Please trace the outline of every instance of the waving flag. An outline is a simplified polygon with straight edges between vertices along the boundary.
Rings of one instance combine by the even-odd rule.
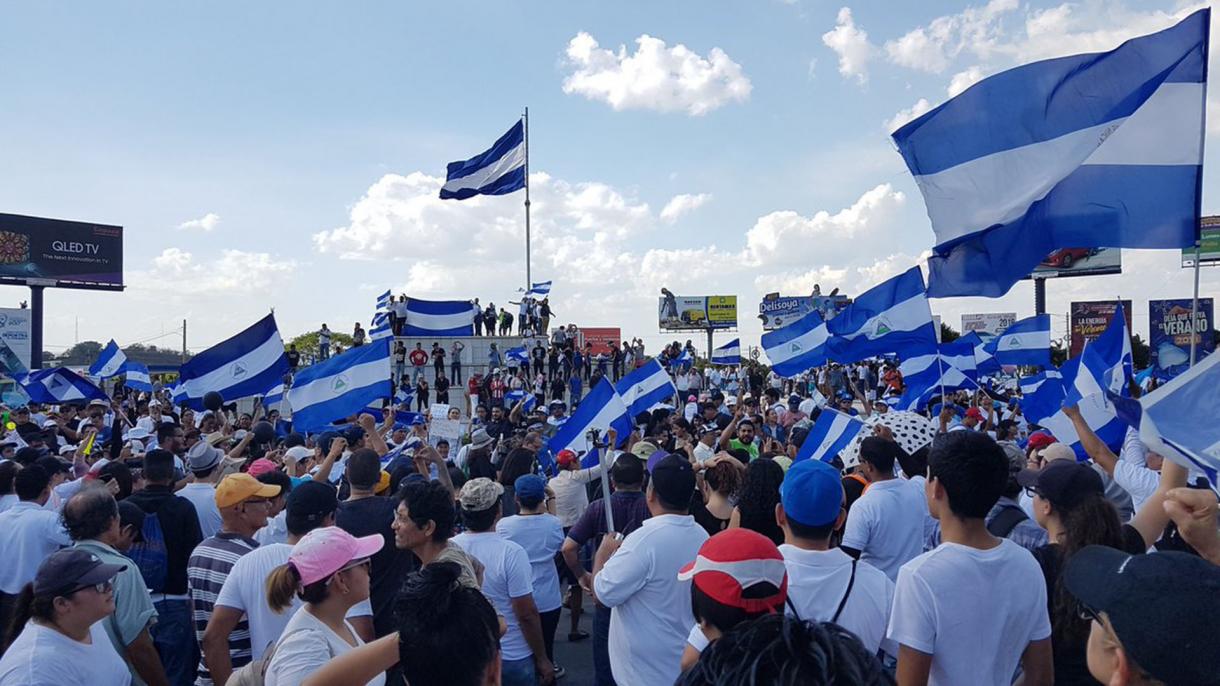
[[[415,337],[470,337],[473,333],[473,322],[476,309],[470,301],[431,301],[409,298],[407,302],[407,319],[404,335]]]
[[[376,311],[386,311],[389,309],[392,302],[392,295],[391,290],[388,290],[377,297],[376,304]]]
[[[838,455],[860,432],[865,426],[864,422],[851,416],[832,409],[824,409],[810,430],[792,463],[808,459],[820,460],[828,462]]]
[[[388,342],[381,341],[354,348],[320,363],[309,366],[297,373],[292,387],[285,396],[293,409],[294,427],[306,431],[321,429],[334,421],[357,413],[374,401],[387,398],[391,395],[390,368],[390,351]]]
[[[961,337],[954,342],[960,343],[969,342],[974,351],[976,377],[999,372],[1001,368],[994,358],[994,336],[989,341],[985,341],[978,335],[977,331],[972,331]]]
[[[542,282],[532,283],[530,289],[524,295],[537,297],[538,296],[546,296],[550,293],[552,285],[552,281],[548,281]]]
[[[603,378],[580,402],[576,410],[556,431],[548,441],[548,447],[555,454],[565,449],[571,449],[575,451],[591,450],[586,438],[587,433],[594,428],[604,433],[612,426],[616,429],[621,441],[627,437],[633,426],[626,406],[608,379]]]
[[[274,409],[278,409],[282,411],[282,406],[285,395],[285,385],[281,382],[268,391],[263,397],[262,402],[263,407],[268,411]]]
[[[450,163],[447,168],[446,182],[440,192],[440,198],[462,200],[478,195],[501,195],[524,189],[526,182],[525,172],[526,152],[523,121],[519,121],[486,151],[470,159]]]
[[[1019,385],[1022,395],[1020,403],[1025,417],[1031,422],[1039,423],[1044,419],[1053,415],[1061,409],[1066,392],[1063,386],[1063,376],[1060,369],[1047,369],[1035,375],[1019,379]],[[1080,363],[1078,359],[1064,365],[1064,369],[1072,369]]]
[[[1128,397],[1127,381],[1130,377],[1132,354],[1124,316],[1114,318],[1100,337],[1087,343],[1080,356],[1071,360],[1061,368],[1065,393],[1062,405],[1077,405],[1088,426],[1110,447],[1117,452],[1125,435],[1126,425],[1117,415],[1112,404],[1107,398],[1108,393]],[[1062,442],[1073,447],[1081,460],[1086,456],[1071,420],[1060,410],[1050,417],[1038,422]]]
[[[761,343],[775,373],[783,377],[793,377],[809,369],[825,364],[827,360],[826,345],[830,335],[820,313],[812,310],[799,319],[779,329],[764,333],[761,339]]]
[[[132,361],[127,361],[122,370],[125,377],[124,385],[137,391],[150,392],[153,390],[150,374],[147,366],[143,364]]]
[[[906,351],[909,355],[936,351],[937,335],[926,294],[922,274],[917,266],[868,290],[826,324],[831,337],[826,346],[829,358],[838,362],[847,363],[885,354]]]
[[[974,347],[972,341],[960,338],[952,342],[939,344],[938,350],[944,363],[956,368],[969,378],[977,378],[977,367],[974,355]]]
[[[1192,246],[1197,236],[1205,115],[1206,56],[1210,10],[1204,8],[1164,31],[1129,40],[1112,51],[1059,58],[1024,65],[984,79],[952,99],[900,128],[892,136],[922,192],[937,241],[930,259],[929,294],[933,297],[980,295],[998,298],[1058,248],[1089,247],[1175,248]]]
[[[711,363],[718,365],[739,365],[741,362],[741,356],[740,339],[737,338],[722,346],[715,349],[712,354]]]
[[[393,399],[395,404],[401,406],[410,406],[414,401],[414,388],[408,384],[403,384],[398,387]]]
[[[898,409],[911,410],[921,409],[927,405],[931,398],[944,392],[965,389],[978,389],[978,385],[966,371],[954,365],[953,362],[966,365],[962,350],[970,350],[970,341],[962,343],[954,342],[940,346],[941,353],[934,352],[904,359],[899,367],[906,388],[903,395],[894,407]],[[970,354],[971,363],[973,360],[973,350]]]
[[[510,409],[523,400],[525,401],[521,410],[527,413],[532,411],[537,403],[537,396],[532,393],[529,393],[523,390],[508,391],[505,396],[506,404]]]
[[[615,390],[632,417],[644,412],[649,412],[658,405],[672,401],[677,392],[676,386],[669,375],[655,358],[620,379],[615,386]],[[581,400],[582,409],[586,400]]]
[[[519,365],[529,365],[529,353],[524,345],[508,349],[505,352],[505,357],[506,361],[515,362]]]
[[[994,348],[994,358],[1000,365],[1036,365],[1045,368],[1051,367],[1050,348],[1051,342],[1050,315],[1042,314],[1017,321],[997,336]]]
[[[180,383],[173,401],[177,404],[184,402],[197,411],[203,409],[202,397],[209,391],[217,391],[229,402],[263,393],[280,381],[289,368],[284,346],[273,315],[269,314],[242,332],[198,354],[180,368]]]
[[[97,399],[108,400],[107,395],[97,385],[66,368],[59,367],[49,369],[33,371],[18,381],[32,402],[56,404],[73,401],[84,401]]]
[[[90,376],[97,379],[104,379],[119,375],[123,366],[127,361],[127,357],[112,338],[100,353],[98,358],[88,370]]]
[[[388,312],[378,312],[373,316],[371,327],[369,332],[370,340],[375,341],[392,336],[392,329]]]

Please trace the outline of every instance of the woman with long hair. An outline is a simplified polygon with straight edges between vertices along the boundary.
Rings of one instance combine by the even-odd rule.
[[[378,534],[357,538],[335,526],[313,529],[295,544],[287,563],[273,570],[267,580],[267,603],[274,612],[281,612],[292,604],[295,595],[305,602],[292,616],[273,649],[274,653],[266,666],[265,685],[270,686],[298,686],[309,675],[331,659],[364,644],[345,617],[354,605],[368,599],[370,582],[370,558],[383,547],[384,539]],[[382,686],[385,682],[383,674],[362,683]]]
[[[515,499],[515,483],[518,478],[527,474],[533,473],[534,459],[534,452],[524,448],[515,448],[505,457],[500,470],[498,481],[505,488],[501,498],[502,510],[502,516],[507,517],[517,514],[517,503]]]
[[[747,466],[743,483],[740,489],[738,502],[732,513],[729,528],[741,527],[755,531],[770,539],[777,545],[784,543],[784,536],[775,519],[775,506],[780,500],[780,486],[784,477],[784,472],[781,466],[772,459],[763,457],[754,460]]]
[[[742,485],[746,468],[738,459],[726,453],[720,453],[702,463],[695,461],[694,466],[698,474],[702,476],[691,503],[691,513],[699,524],[712,536],[728,528],[734,509],[733,501]]]

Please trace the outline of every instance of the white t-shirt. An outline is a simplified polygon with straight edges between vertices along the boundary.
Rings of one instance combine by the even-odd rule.
[[[299,686],[304,679],[324,665],[330,660],[364,644],[350,624],[345,622],[349,632],[356,642],[356,646],[350,645],[323,622],[302,607],[294,613],[285,628],[284,633],[268,668],[265,679],[266,686]],[[367,682],[367,686],[384,686],[385,674],[378,674],[374,679]]]
[[[287,542],[286,516],[286,509],[283,510],[274,517],[270,518],[265,526],[256,531],[254,538],[261,546],[278,543],[283,544]]]
[[[895,579],[901,566],[923,551],[924,514],[926,503],[924,491],[912,482],[900,479],[873,482],[850,509],[841,545],[861,551],[860,559],[883,571],[891,580]]]
[[[272,543],[255,549],[239,558],[232,568],[216,599],[215,606],[223,606],[244,612],[248,619],[251,642],[252,660],[260,659],[267,646],[278,639],[294,613],[303,603],[298,596],[293,596],[292,604],[281,613],[273,612],[266,600],[266,581],[273,569],[286,563],[293,546],[285,543]],[[372,616],[370,601],[366,600],[357,604],[347,613],[347,617]]]
[[[680,569],[695,558],[699,548],[708,537],[707,532],[689,515],[662,514],[645,520],[640,528],[630,534],[593,580],[598,599],[606,606],[612,608],[608,647],[615,681],[624,684],[671,684],[678,678],[681,655],[694,620],[690,604],[690,581],[679,581],[677,576]]]
[[[1000,545],[988,551],[947,542],[905,564],[898,575],[888,639],[932,656],[929,684],[960,684],[1009,686],[1027,644],[1051,636],[1044,576],[1031,553],[1010,540],[1000,538]]]
[[[213,536],[220,530],[222,521],[215,499],[215,485],[211,483],[196,483],[189,483],[177,492],[176,494],[188,500],[194,505],[198,518],[203,538],[208,538]]]
[[[588,500],[586,484],[600,477],[602,470],[602,464],[597,464],[590,468],[577,470],[563,470],[549,480],[548,484],[555,493],[556,501],[556,513],[562,526],[571,527],[578,521],[588,506]]]
[[[539,613],[558,609],[562,603],[555,557],[562,547],[565,537],[562,526],[556,516],[544,513],[537,515],[516,515],[501,519],[496,526],[498,532],[525,549],[531,568],[534,600]]]
[[[851,576],[852,558],[840,549],[836,548],[824,551],[809,551],[784,543],[779,549],[784,558],[788,574],[788,597],[801,620],[830,621],[846,593],[848,597],[837,623],[857,636],[870,653],[874,653],[881,647],[889,621],[894,594],[894,584],[883,572],[863,561],[857,563],[856,576],[849,595],[846,590]]]
[[[90,644],[80,643],[54,630],[31,621],[24,628],[0,661],[0,686],[92,686],[100,684],[126,686],[131,683],[131,675],[126,663],[116,652],[104,629],[104,619],[90,626]]]
[[[532,657],[533,653],[523,635],[510,600],[533,594],[532,571],[526,551],[519,545],[494,531],[476,533],[466,532],[454,537],[450,540],[484,565],[482,592],[506,623],[507,629],[501,640],[501,656],[503,661],[514,661]]]
[[[12,595],[20,593],[24,585],[34,580],[38,567],[46,557],[60,548],[72,543],[62,525],[58,512],[44,509],[34,501],[20,501],[0,514],[0,549],[3,553],[6,562],[0,566],[0,591]]]

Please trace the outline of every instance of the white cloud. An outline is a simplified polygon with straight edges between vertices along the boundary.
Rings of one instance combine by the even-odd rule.
[[[932,109],[932,106],[928,100],[924,98],[920,98],[912,107],[903,109],[898,112],[885,123],[885,132],[888,134],[893,132],[902,126]]]
[[[136,289],[167,291],[198,296],[250,293],[283,283],[293,275],[299,264],[295,260],[282,258],[261,252],[249,252],[231,249],[225,250],[215,259],[200,261],[191,253],[178,248],[171,247],[165,249],[151,260],[152,269],[129,273],[129,284]]]
[[[954,97],[964,91],[972,85],[982,79],[984,75],[982,68],[978,66],[972,66],[965,70],[957,73],[952,77],[947,88],[947,93],[950,98]]]
[[[968,7],[960,13],[938,17],[925,26],[917,27],[906,34],[885,44],[886,55],[892,63],[909,68],[934,73],[942,73],[961,52],[968,51],[984,59],[995,50],[1002,33],[1001,22],[1004,16],[1018,8],[1019,0],[992,0],[982,7]]]
[[[845,77],[854,77],[862,84],[866,83],[868,78],[868,64],[876,52],[876,47],[870,43],[866,32],[855,25],[850,7],[842,7],[838,13],[835,28],[821,36],[823,43],[838,55],[839,73]]]
[[[753,266],[793,266],[807,264],[814,260],[823,263],[834,264],[854,260],[863,252],[861,248],[879,237],[906,200],[905,194],[895,190],[888,184],[881,184],[866,192],[851,206],[834,213],[821,211],[808,218],[793,211],[776,211],[759,218],[746,235],[745,260]]]
[[[676,195],[665,205],[660,214],[661,220],[670,224],[675,223],[678,219],[702,206],[712,199],[712,195],[707,193],[683,194]]]
[[[1029,12],[1022,31],[1009,42],[998,46],[999,51],[1010,57],[1017,63],[1072,54],[1110,50],[1132,37],[1155,32],[1168,27],[1206,4],[1194,1],[1182,3],[1172,12],[1160,10],[1132,10],[1125,3],[1113,0],[1082,4],[1068,3]]]
[[[712,48],[706,58],[679,43],[669,48],[663,40],[645,34],[636,39],[636,52],[628,54],[626,45],[620,45],[616,51],[602,48],[590,34],[582,31],[572,38],[566,49],[567,64],[572,70],[563,83],[564,93],[582,95],[589,99],[605,102],[615,110],[648,109],[664,112],[685,112],[691,115],[703,115],[731,102],[746,102],[753,86],[740,67],[721,48]]]
[[[186,221],[178,225],[178,230],[197,230],[205,232],[212,232],[220,222],[220,216],[214,213],[209,212],[202,217]]]

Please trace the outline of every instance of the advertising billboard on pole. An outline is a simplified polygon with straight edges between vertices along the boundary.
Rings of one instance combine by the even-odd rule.
[[[1028,278],[1048,278],[1110,274],[1121,274],[1121,248],[1063,248],[1054,251],[1041,261]]]
[[[1149,302],[1150,362],[1155,377],[1161,379],[1172,379],[1189,367],[1191,340],[1196,340],[1196,362],[1214,351],[1214,339],[1211,333],[1214,327],[1214,306],[1212,298],[1200,298],[1193,325],[1190,318],[1192,301],[1189,297],[1184,299],[1154,300]]]
[[[824,320],[832,319],[836,314],[852,302],[852,299],[844,295],[835,294],[828,296],[780,296],[777,292],[765,296],[759,305],[759,316],[764,331],[775,330],[801,318],[813,309],[817,309],[822,315]]]
[[[623,341],[620,327],[580,327],[579,331],[583,338],[583,343],[593,344],[591,349],[594,354],[609,354],[611,343]]]
[[[116,226],[5,214],[0,214],[0,283],[45,285],[104,290],[121,290],[123,286],[123,228]]]
[[[686,331],[716,329],[731,329],[737,327],[737,296],[676,296],[663,288],[663,294],[659,300],[659,328],[668,331]]]
[[[1214,263],[1220,263],[1220,216],[1204,216],[1200,220],[1200,247],[1199,262],[1204,265]],[[1194,267],[1195,251],[1193,247],[1182,249],[1182,267]]]
[[[1115,315],[1117,300],[1099,301],[1072,302],[1070,312],[1070,340],[1069,357],[1079,356],[1086,342],[1096,339],[1106,328]],[[1130,300],[1122,300],[1122,306],[1129,333],[1132,330],[1132,309]]]
[[[31,361],[31,310],[18,308],[0,308],[0,339],[20,363],[21,367],[16,367],[4,359],[8,355],[0,350],[0,363],[4,367],[0,372],[10,374],[28,371]]]
[[[965,335],[973,331],[983,338],[992,337],[998,335],[1010,326],[1016,321],[1016,313],[1010,312],[1003,313],[989,313],[967,314],[961,315],[961,334]]]

